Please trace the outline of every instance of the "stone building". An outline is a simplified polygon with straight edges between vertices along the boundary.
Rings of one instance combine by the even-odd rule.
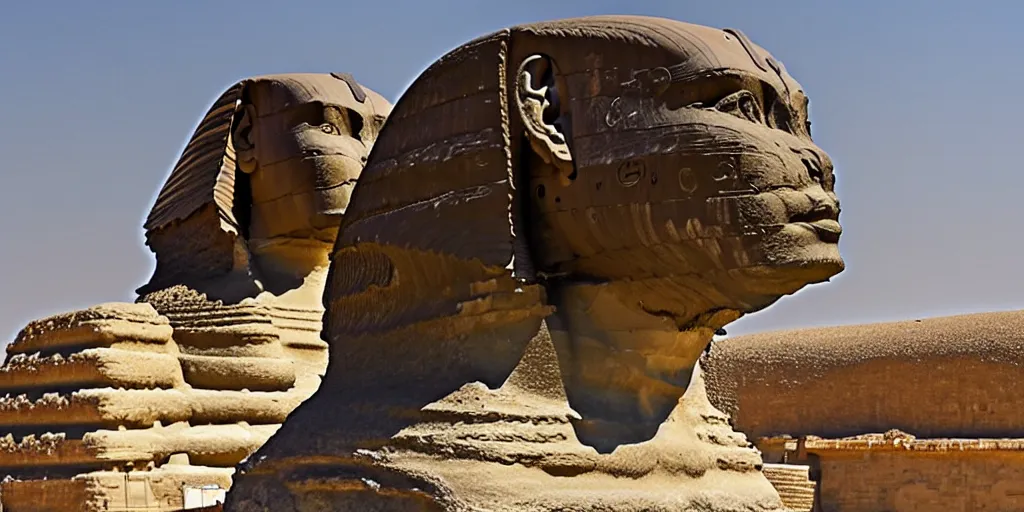
[[[985,511],[1024,510],[1024,414],[1015,384],[1024,378],[1024,312],[999,312],[867,325],[809,329],[735,337],[715,343],[703,361],[711,403],[731,416],[737,430],[746,433],[761,451],[769,478],[778,467],[804,468],[815,489],[814,510],[826,512]],[[773,479],[785,499],[793,484]]]

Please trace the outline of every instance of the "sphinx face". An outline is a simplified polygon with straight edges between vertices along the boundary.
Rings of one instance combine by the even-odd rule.
[[[722,307],[736,305],[739,310],[754,310],[809,283],[824,281],[844,269],[837,245],[841,232],[832,161],[811,139],[807,99],[801,88],[767,52],[723,31],[707,29],[686,34],[691,39],[704,39],[705,46],[718,54],[690,56],[683,67],[670,60],[625,74],[619,71],[625,63],[605,62],[605,70],[566,74],[556,86],[573,99],[562,102],[560,123],[574,164],[568,179],[538,165],[531,173],[532,202],[541,227],[538,255],[542,268],[604,280],[671,280]]]
[[[278,238],[310,239],[333,242],[342,215],[347,207],[352,191],[387,112],[376,112],[373,98],[367,97],[364,102],[356,101],[346,82],[328,75],[322,75],[311,87],[307,84],[297,90],[285,80],[261,80],[250,85],[243,103],[244,115],[233,132],[240,168],[250,175],[252,213],[249,232],[251,238],[266,240]]]

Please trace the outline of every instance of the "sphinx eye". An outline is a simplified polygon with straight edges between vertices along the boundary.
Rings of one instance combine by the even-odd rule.
[[[323,114],[324,124],[321,125],[321,129],[326,133],[336,135],[340,135],[345,134],[357,139],[362,140],[362,133],[364,125],[362,116],[357,112],[351,109],[333,106],[329,106],[324,109]]]
[[[719,100],[714,107],[714,109],[755,123],[764,124],[764,115],[757,99],[751,91],[742,90],[731,94]]]

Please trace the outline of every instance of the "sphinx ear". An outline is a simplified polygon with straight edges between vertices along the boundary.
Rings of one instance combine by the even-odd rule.
[[[533,150],[546,162],[556,167],[559,173],[559,180],[564,186],[570,183],[575,172],[566,132],[568,121],[561,110],[562,98],[557,79],[557,70],[554,63],[549,57],[541,55],[533,55],[523,61],[517,73],[516,102]]]
[[[231,130],[231,139],[234,149],[238,168],[246,173],[253,173],[257,168],[255,137],[254,133],[256,114],[253,104],[242,101],[236,108]]]

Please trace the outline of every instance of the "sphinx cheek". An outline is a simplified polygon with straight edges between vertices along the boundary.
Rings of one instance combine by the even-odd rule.
[[[313,178],[309,186],[315,197],[315,207],[318,212],[329,214],[343,214],[348,205],[362,169],[362,163],[357,156],[352,156],[348,154],[337,154],[303,159],[303,165],[311,169],[301,171],[310,173]]]

